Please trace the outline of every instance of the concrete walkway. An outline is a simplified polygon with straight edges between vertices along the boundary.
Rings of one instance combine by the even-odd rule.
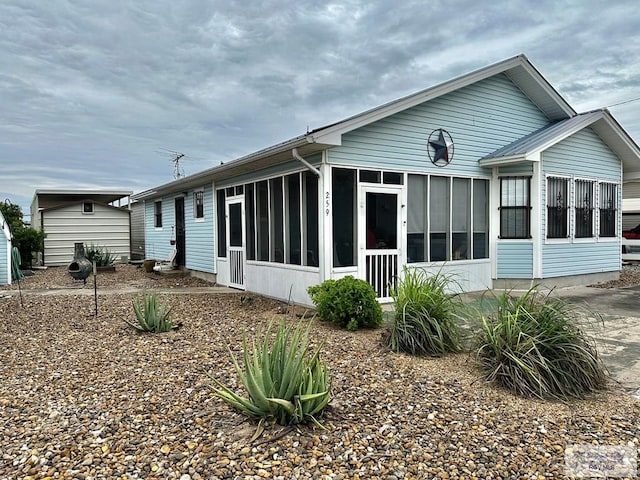
[[[600,313],[603,319],[602,323],[594,326],[594,330],[590,332],[596,339],[601,355],[613,378],[620,382],[625,387],[634,392],[634,396],[640,398],[640,287],[635,287],[615,289],[604,289],[588,287],[573,287],[555,290],[554,294],[579,305],[586,305],[589,310]]]

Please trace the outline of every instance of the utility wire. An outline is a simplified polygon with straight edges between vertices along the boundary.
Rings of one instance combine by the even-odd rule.
[[[612,107],[629,103],[640,100],[640,97],[636,97],[625,101],[619,102],[608,106],[605,108],[609,108]]]

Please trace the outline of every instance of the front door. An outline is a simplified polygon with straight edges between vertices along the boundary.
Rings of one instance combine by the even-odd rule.
[[[360,252],[359,265],[359,276],[372,285],[379,299],[384,300],[390,299],[390,287],[394,286],[399,274],[400,266],[403,262],[401,252],[401,189],[381,187],[361,187],[361,204],[359,219]]]
[[[186,244],[185,231],[185,220],[184,197],[176,197],[174,202],[175,206],[175,243],[176,252],[175,263],[177,267],[183,267],[185,264],[185,248]]]
[[[229,277],[229,287],[245,289],[244,275],[245,267],[245,248],[244,244],[245,240],[244,229],[244,209],[243,200],[230,198],[226,203],[227,235],[230,276]]]

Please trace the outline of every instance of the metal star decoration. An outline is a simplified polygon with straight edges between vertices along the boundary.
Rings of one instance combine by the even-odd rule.
[[[434,151],[432,155],[430,150],[429,152],[430,160],[437,166],[443,166],[447,165],[451,162],[453,155],[453,143],[449,133],[442,129],[438,129],[433,131],[429,137],[428,144]],[[433,139],[437,131],[437,138],[432,140]]]

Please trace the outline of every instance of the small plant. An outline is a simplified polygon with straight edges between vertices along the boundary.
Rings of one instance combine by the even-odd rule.
[[[97,267],[111,266],[116,262],[116,257],[106,248],[99,247],[92,244],[86,245],[85,243],[84,247],[85,253],[85,257],[91,262],[95,262]]]
[[[133,301],[133,309],[138,323],[135,323],[125,320],[126,323],[140,331],[147,332],[167,332],[178,327],[173,324],[171,317],[171,309],[158,304],[158,300],[156,294],[149,294],[145,293],[144,296]]]
[[[519,298],[505,293],[497,297],[497,313],[488,318],[483,316],[477,356],[488,380],[493,381],[519,395],[560,400],[575,398],[583,398],[586,394],[604,388],[606,375],[593,341],[580,329],[577,322],[580,318],[593,317],[593,313],[587,312],[561,299],[538,293],[532,288]]]
[[[245,333],[243,337],[243,368],[227,344],[236,371],[249,397],[238,394],[212,377],[216,385],[212,388],[216,396],[246,415],[266,419],[273,418],[279,425],[287,425],[311,422],[321,427],[316,418],[329,402],[331,385],[326,365],[320,359],[321,345],[308,357],[310,324],[306,327],[301,324],[294,328],[282,322],[273,336],[271,324],[268,328],[262,341],[258,342],[255,337],[250,343]]]
[[[391,295],[394,301],[395,315],[390,327],[389,335],[384,339],[386,344],[393,352],[404,352],[414,355],[432,355],[439,356],[449,352],[456,352],[461,350],[459,330],[455,320],[456,301],[458,297],[449,292],[453,279],[439,272],[429,277],[424,270],[416,268],[405,268],[402,277],[391,290]]]
[[[372,286],[364,280],[357,279],[352,276],[347,276],[338,280],[326,280],[322,284],[309,287],[308,292],[314,304],[321,319],[332,322],[341,327],[346,327],[349,331],[354,331],[361,327],[379,327],[382,322],[382,309],[376,298],[376,294]]]

